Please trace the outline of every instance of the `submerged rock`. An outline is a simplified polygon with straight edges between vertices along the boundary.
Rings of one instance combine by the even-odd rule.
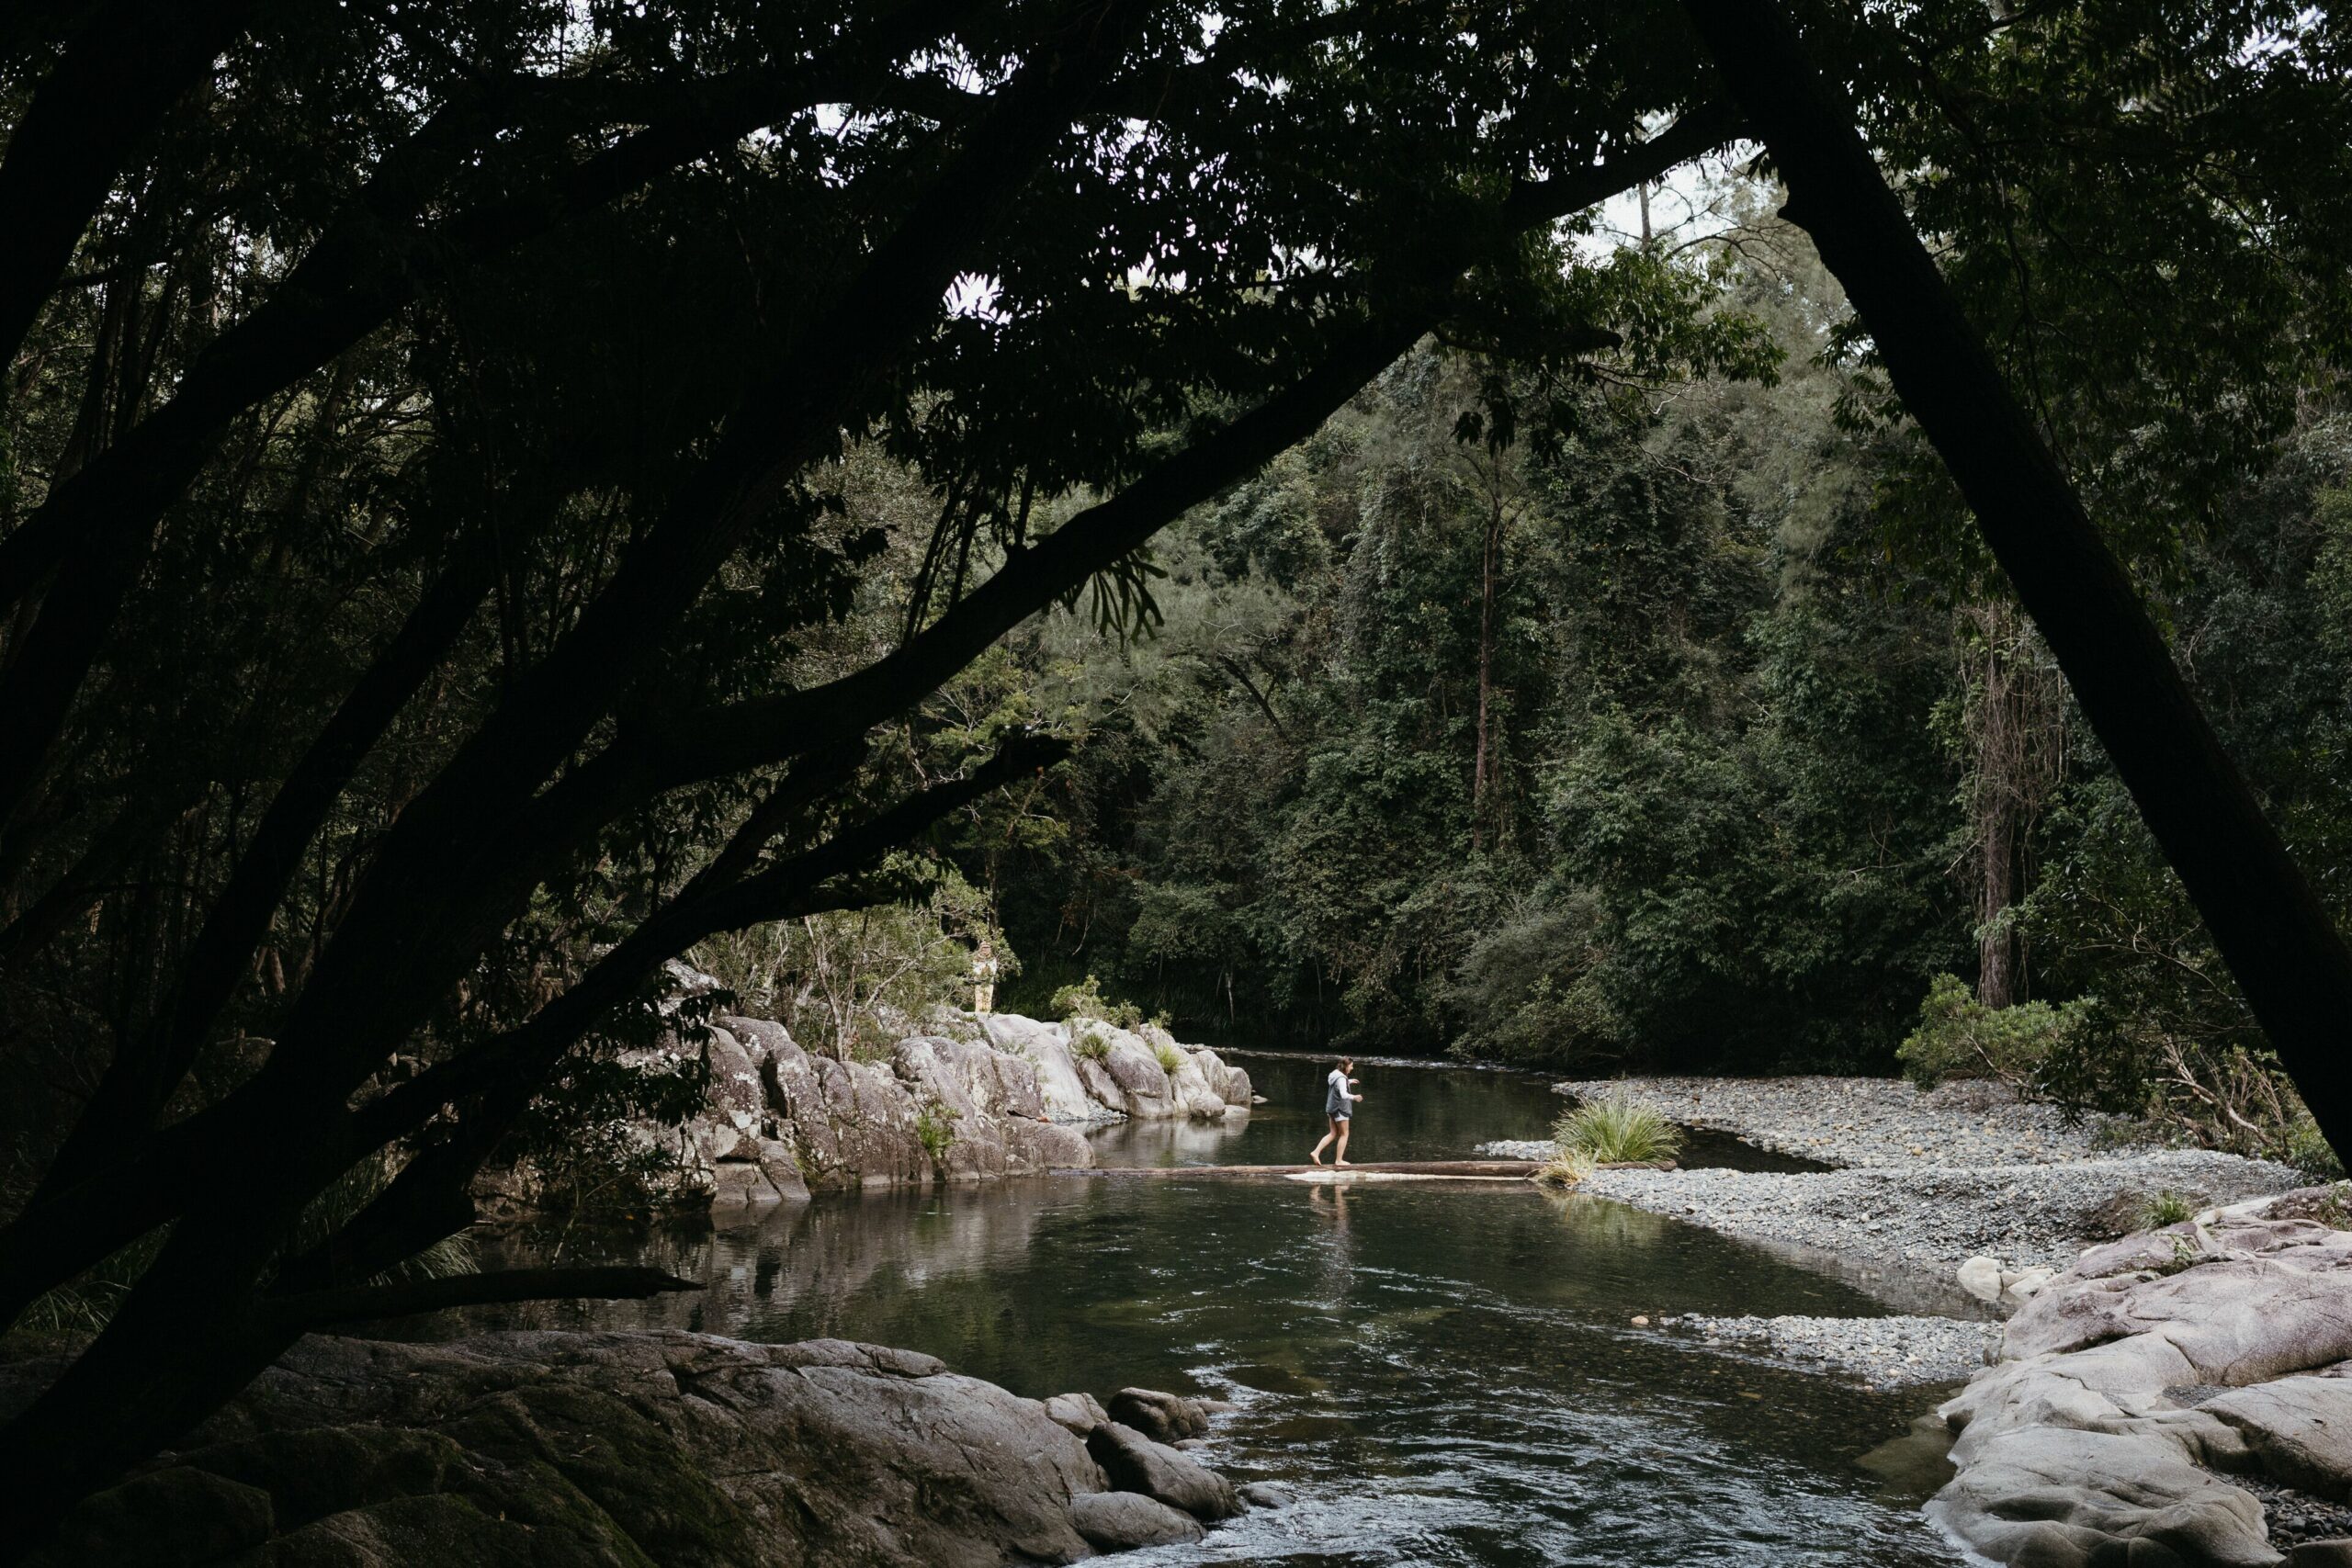
[[[1087,1445],[1039,1404],[913,1353],[835,1340],[763,1346],[681,1332],[493,1334],[437,1346],[308,1337],[156,1467],[86,1501],[33,1562],[41,1568],[140,1568],[162,1561],[566,1568],[641,1563],[739,1564],[745,1568],[923,1568],[1069,1562],[1102,1551],[1199,1539],[1199,1524],[1234,1511],[1225,1481],[1124,1427],[1109,1448],[1132,1483],[1114,1495]],[[34,1368],[17,1367],[0,1378],[0,1408],[20,1405],[39,1384]]]

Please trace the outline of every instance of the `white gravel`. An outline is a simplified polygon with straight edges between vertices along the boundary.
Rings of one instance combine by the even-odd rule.
[[[2202,1206],[2290,1190],[2304,1179],[2290,1167],[2205,1151],[2155,1151],[2060,1164],[2008,1164],[1973,1168],[1927,1165],[1797,1174],[1755,1173],[1712,1169],[1665,1171],[1614,1169],[1593,1172],[1577,1190],[1692,1221],[1731,1235],[1797,1243],[1884,1263],[1910,1265],[1951,1277],[1968,1258],[1986,1254],[2011,1270],[2042,1264],[2063,1269],[2086,1246],[2131,1227],[2137,1204],[2160,1191],[2179,1192]]]
[[[1731,1134],[1760,1147],[1845,1167],[1883,1168],[1912,1164],[1968,1167],[2072,1162],[2117,1152],[2115,1133],[2096,1117],[2070,1128],[2056,1107],[2021,1102],[1996,1083],[1962,1080],[1926,1092],[1897,1079],[1804,1077],[1779,1078],[1638,1077],[1560,1083],[1556,1089],[1581,1099],[1620,1089],[1652,1101],[1677,1122]]]
[[[2069,1265],[2082,1247],[2139,1227],[2143,1207],[2159,1192],[2177,1193],[2200,1207],[2290,1190],[2306,1179],[2287,1166],[2208,1151],[2120,1145],[2118,1127],[2093,1121],[2069,1126],[2056,1108],[2021,1102],[1999,1085],[1959,1082],[1926,1093],[1901,1080],[1815,1077],[1764,1079],[1640,1078],[1560,1083],[1559,1091],[1581,1098],[1622,1089],[1650,1100],[1672,1119],[1838,1168],[1791,1174],[1713,1169],[1600,1169],[1579,1183],[1578,1191],[1687,1220],[1736,1236],[1815,1249],[1875,1295],[1907,1308],[1962,1313],[1972,1304],[1954,1282],[1961,1263],[1989,1255],[2007,1270]],[[1661,1322],[1725,1351],[1894,1387],[1963,1380],[1984,1362],[2000,1325],[1961,1316],[1722,1318],[1694,1314]],[[1547,1140],[1486,1144],[1488,1157],[1548,1159],[1555,1150]]]
[[[1797,1316],[1713,1316],[1694,1314],[1662,1317],[1661,1326],[1699,1337],[1706,1346],[1807,1371],[1843,1374],[1880,1390],[1965,1381],[1992,1359],[2001,1335],[2000,1325],[1933,1316],[1896,1315],[1874,1318]]]

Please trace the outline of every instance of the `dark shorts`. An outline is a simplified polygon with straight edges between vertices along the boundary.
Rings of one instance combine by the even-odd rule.
[[[1345,1122],[1350,1121],[1351,1112],[1344,1111],[1327,1111],[1327,1116],[1331,1120],[1338,1122]]]

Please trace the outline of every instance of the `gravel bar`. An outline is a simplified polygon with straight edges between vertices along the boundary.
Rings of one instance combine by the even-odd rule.
[[[1878,1168],[1909,1164],[1966,1167],[2061,1163],[2092,1159],[2117,1152],[2115,1132],[2097,1117],[2069,1127],[2063,1112],[2052,1106],[2022,1102],[2002,1086],[1982,1080],[1957,1080],[1926,1092],[1900,1079],[1803,1077],[1780,1078],[1636,1077],[1563,1082],[1555,1088],[1581,1100],[1620,1089],[1654,1102],[1676,1122],[1735,1135],[1759,1147],[1838,1166]]]
[[[2159,1191],[2178,1192],[2201,1207],[2290,1190],[2304,1179],[2290,1167],[2208,1151],[2153,1151],[2064,1164],[2010,1164],[1974,1168],[1928,1165],[1785,1175],[1723,1170],[1600,1169],[1580,1183],[1577,1190],[1681,1218],[1735,1235],[1795,1243],[1880,1262],[1930,1269],[1949,1280],[1965,1259],[1985,1254],[2013,1269],[2042,1265],[2063,1269],[2085,1247],[2135,1227],[2138,1205]]]
[[[2000,1325],[1936,1316],[1897,1315],[1871,1318],[1801,1316],[1713,1316],[1691,1314],[1663,1317],[1660,1326],[1701,1337],[1708,1348],[1726,1349],[1803,1371],[1843,1374],[1880,1391],[1964,1381],[1992,1359],[2001,1335]]]

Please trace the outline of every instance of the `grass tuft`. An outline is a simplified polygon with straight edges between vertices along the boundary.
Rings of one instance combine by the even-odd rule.
[[[1155,1055],[1159,1065],[1167,1073],[1173,1075],[1182,1066],[1185,1060],[1184,1054],[1173,1046],[1162,1043],[1155,1046]]]
[[[2162,1190],[2149,1196],[2142,1211],[2140,1229],[2153,1230],[2190,1220],[2199,1209],[2198,1203],[2188,1195],[2173,1190]]]
[[[1622,1089],[1616,1089],[1587,1100],[1557,1119],[1553,1134],[1564,1155],[1582,1155],[1594,1164],[1632,1164],[1670,1160],[1679,1150],[1679,1134],[1672,1122],[1656,1106]]]
[[[1537,1171],[1534,1179],[1541,1185],[1564,1189],[1573,1188],[1591,1174],[1596,1165],[1590,1156],[1580,1151],[1564,1149]]]

